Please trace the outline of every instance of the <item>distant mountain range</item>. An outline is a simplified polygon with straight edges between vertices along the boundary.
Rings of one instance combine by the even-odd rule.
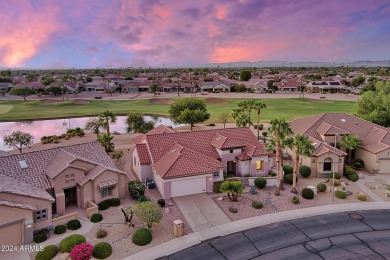
[[[293,61],[295,62],[288,61],[284,61],[274,60],[272,61],[258,61],[256,62],[244,61],[225,63],[212,63],[192,65],[188,66],[197,68],[202,67],[218,67],[225,68],[232,67],[230,68],[245,67],[338,67],[342,66],[349,67],[390,67],[390,60],[373,61],[367,60],[343,60],[335,62],[308,61]],[[182,67],[187,67],[185,66],[172,66],[173,68]]]

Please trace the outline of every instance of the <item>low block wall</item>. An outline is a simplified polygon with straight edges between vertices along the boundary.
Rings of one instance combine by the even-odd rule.
[[[86,214],[87,218],[89,218],[94,214],[98,213],[98,207],[95,203],[91,201],[87,201],[87,205]]]
[[[267,182],[266,186],[276,186],[276,177],[261,177],[267,180]],[[249,186],[255,186],[254,181],[257,178],[255,177],[250,177],[249,180]]]
[[[71,220],[77,219],[77,212],[73,212],[75,213],[72,213],[65,215],[52,219],[52,223],[53,227],[57,226],[58,225],[65,225]]]

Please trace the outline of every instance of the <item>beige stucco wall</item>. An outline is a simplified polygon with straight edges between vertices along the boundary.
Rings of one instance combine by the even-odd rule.
[[[37,222],[33,224],[33,229],[35,230],[46,227],[51,225],[52,212],[51,203],[50,201],[41,199],[24,196],[6,193],[0,193],[0,200],[3,200],[18,203],[35,205],[37,208],[37,210],[43,209],[47,209],[47,219],[43,221]],[[2,217],[1,216],[0,221],[1,222],[2,221]],[[3,211],[2,214],[0,215],[3,215]]]
[[[86,208],[87,206],[87,201],[92,200],[90,201],[95,201],[95,194],[93,191],[93,182],[91,181],[89,181],[80,188],[80,192],[81,204],[82,202],[81,206],[82,208]]]
[[[335,160],[335,172],[337,172],[341,174],[343,174],[344,158],[345,157],[334,156],[334,154],[329,152],[328,152],[316,158],[317,177],[319,177],[320,173],[324,172],[323,171],[323,163],[325,159],[329,157],[330,158],[332,159],[332,171],[333,169],[333,160]],[[313,177],[313,172],[312,175]]]
[[[52,181],[53,181],[54,191],[56,193],[62,193],[64,189],[66,189],[68,187],[74,187],[77,183],[77,182],[81,180],[85,175],[84,171],[83,171],[79,169],[69,167],[55,177]],[[70,183],[65,183],[65,176],[67,175],[71,176],[69,175],[74,174],[74,177],[75,181]],[[69,180],[71,179],[70,177]]]
[[[119,190],[118,185],[113,186],[112,192],[110,196],[108,196],[102,197],[100,192],[99,183],[105,180],[112,179],[114,179],[118,181],[118,173],[107,170],[106,170],[97,177],[93,182],[93,187],[95,200],[93,201],[96,203],[98,203],[104,200],[112,198],[119,198]]]
[[[379,168],[378,167],[376,164],[377,159],[377,155],[374,154],[366,150],[359,148],[358,147],[355,151],[355,158],[359,158],[359,159],[363,160],[366,169],[372,173]]]
[[[6,206],[2,206],[1,204],[0,209],[1,214],[0,217],[0,224],[2,224],[16,219],[23,218],[26,220],[28,220],[33,221],[34,217],[34,211],[29,210],[25,209],[18,208]]]
[[[119,177],[118,186],[119,197],[122,198],[127,197],[129,193],[128,190],[128,184],[130,181],[129,177],[125,174],[118,174]]]

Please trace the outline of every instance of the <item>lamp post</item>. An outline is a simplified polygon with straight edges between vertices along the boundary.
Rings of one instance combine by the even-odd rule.
[[[335,134],[334,141],[334,155],[333,162],[332,181],[332,202],[334,202],[334,190],[335,174],[336,154],[336,150],[337,136],[339,135]]]

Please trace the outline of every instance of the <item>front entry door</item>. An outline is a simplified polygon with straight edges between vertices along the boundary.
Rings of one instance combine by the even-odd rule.
[[[65,197],[65,206],[67,206],[72,205],[77,203],[76,187],[72,187],[74,188],[65,189],[64,191]]]

